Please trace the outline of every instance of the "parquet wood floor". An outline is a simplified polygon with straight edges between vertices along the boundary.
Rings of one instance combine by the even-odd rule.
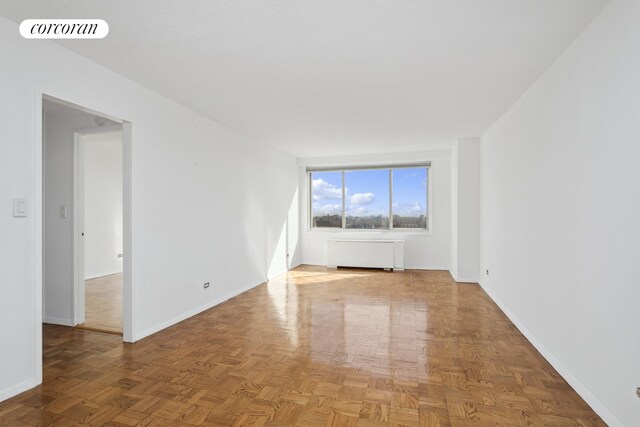
[[[600,419],[540,355],[477,285],[454,283],[447,272],[339,270],[305,266],[134,344],[123,344],[117,336],[57,326],[44,326],[44,385],[0,404],[0,425],[70,425],[156,426],[166,425],[241,426],[604,426]]]
[[[92,279],[85,281],[85,323],[77,327],[118,334],[122,335],[122,288],[123,284],[122,279],[122,273]]]

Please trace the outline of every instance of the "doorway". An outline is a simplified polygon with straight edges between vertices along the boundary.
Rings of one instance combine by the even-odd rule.
[[[122,335],[125,341],[132,342],[131,311],[131,256],[129,251],[131,239],[130,169],[131,127],[129,122],[43,94],[42,101],[42,306],[43,323],[75,327]]]
[[[75,145],[77,162],[75,180],[77,190],[75,200],[77,216],[75,220],[77,229],[76,233],[78,282],[80,288],[78,294],[78,327],[108,333],[122,334],[123,240],[123,201],[122,132],[117,125],[106,126],[105,122],[98,120],[101,128],[75,133]]]

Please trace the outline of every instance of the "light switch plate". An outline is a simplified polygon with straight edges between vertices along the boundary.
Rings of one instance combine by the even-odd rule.
[[[27,199],[21,198],[14,198],[13,201],[13,216],[16,217],[27,217],[28,215],[28,206]]]

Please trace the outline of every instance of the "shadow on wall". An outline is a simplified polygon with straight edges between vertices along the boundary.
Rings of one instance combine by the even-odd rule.
[[[238,230],[242,230],[236,242],[229,242],[225,249],[229,253],[235,253],[242,258],[245,267],[240,271],[233,273],[235,283],[255,283],[257,277],[264,281],[281,274],[297,264],[299,257],[298,197],[297,169],[291,166],[289,158],[273,158],[271,162],[264,158],[265,163],[272,163],[276,167],[254,169],[248,174],[242,176],[243,183],[236,187],[245,189],[243,200],[238,200],[243,205],[233,218],[229,218],[230,222],[238,225]]]
[[[300,233],[299,188],[297,185],[290,205],[288,214],[287,231],[287,249],[288,253],[287,266],[289,270],[296,267],[301,264]]]
[[[267,275],[267,279],[270,279],[285,272],[291,268],[297,266],[299,257],[299,248],[298,205],[298,188],[296,188],[289,206],[286,219],[280,230],[279,236],[272,235],[268,236],[267,241],[271,243],[275,242],[275,246],[266,249],[269,255],[270,261]]]

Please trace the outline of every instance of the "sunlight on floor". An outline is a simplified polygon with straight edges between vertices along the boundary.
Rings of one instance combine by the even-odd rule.
[[[417,375],[415,349],[416,324],[424,331],[427,327],[427,307],[424,301],[415,297],[416,288],[396,287],[403,285],[411,273],[391,273],[375,270],[339,270],[322,267],[301,266],[271,280],[266,286],[271,304],[287,334],[292,350],[298,347],[301,336],[306,337],[308,348],[307,356],[316,363],[335,364],[368,372],[404,378],[413,378]],[[367,296],[366,288],[382,292],[384,297],[374,294]],[[383,277],[385,286],[379,286]],[[426,363],[426,355],[421,359]]]

